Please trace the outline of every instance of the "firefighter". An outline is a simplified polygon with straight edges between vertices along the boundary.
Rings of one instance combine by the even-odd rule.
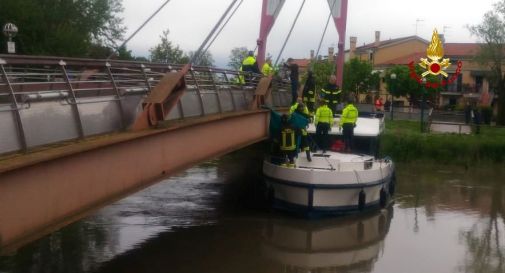
[[[341,91],[336,83],[336,77],[337,76],[334,75],[330,76],[328,84],[321,91],[323,97],[326,101],[328,103],[328,107],[332,110],[333,113],[336,113],[337,109],[338,102],[340,99],[340,95]]]
[[[303,107],[303,114],[310,118],[310,113],[307,107],[303,103],[303,102],[301,98],[298,98],[296,102],[290,107],[289,113],[290,115],[296,111],[298,109],[299,105],[302,105]]]
[[[253,51],[249,51],[247,56],[242,62],[242,64],[240,68],[240,83],[248,85],[250,85],[251,81],[252,81],[252,77],[251,73],[253,73],[260,74],[260,70],[259,70],[257,62]]]
[[[300,145],[300,149],[301,151],[305,151],[307,160],[311,163],[311,157],[309,144],[308,137],[307,127],[310,122],[310,115],[308,114],[308,110],[306,106],[302,103],[299,103],[297,108],[296,110],[292,115],[292,120],[298,120],[298,122],[292,122],[295,123],[298,130],[297,132],[301,137]],[[301,118],[295,118],[296,114],[297,115],[301,116]]]
[[[328,132],[330,131],[333,124],[333,114],[332,110],[328,106],[327,101],[323,99],[320,101],[320,105],[316,111],[315,119],[316,131],[316,137],[318,144],[319,148],[323,150],[324,154],[329,147],[329,137]]]
[[[358,110],[353,104],[353,99],[349,98],[347,101],[347,106],[343,109],[339,124],[339,130],[341,129],[343,130],[342,134],[344,139],[345,149],[346,152],[351,153],[353,145],[353,141],[354,129],[356,127],[356,123],[358,116]]]
[[[283,158],[281,166],[285,166],[290,168],[294,168],[295,166],[294,160],[296,156],[296,131],[294,127],[290,124],[287,115],[282,115],[281,120],[281,127],[280,134],[279,138],[280,148]],[[286,163],[286,156],[288,159],[288,163]]]
[[[313,115],[313,114],[315,110],[315,96],[316,98],[315,90],[315,80],[312,71],[309,71],[307,77],[306,81],[304,85],[303,94],[302,92],[303,101],[307,107],[310,114]]]
[[[267,77],[270,76],[272,76],[274,74],[274,70],[271,63],[272,61],[270,57],[268,57],[265,62],[263,66],[262,67],[262,74]]]

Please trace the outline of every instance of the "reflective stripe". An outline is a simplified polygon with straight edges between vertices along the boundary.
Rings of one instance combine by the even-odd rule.
[[[295,134],[294,130],[293,130],[289,128],[285,128],[287,129],[283,129],[281,133],[282,135],[280,149],[284,151],[292,151],[296,149]]]

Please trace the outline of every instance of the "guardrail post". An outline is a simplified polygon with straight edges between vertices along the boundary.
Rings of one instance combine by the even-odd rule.
[[[193,67],[190,68],[190,73],[197,88],[197,94],[198,94],[201,107],[202,114],[200,115],[204,116],[205,115],[205,111],[204,106],[203,99],[200,88],[200,85],[199,85],[195,75]]]
[[[151,90],[152,92],[152,87],[149,81],[149,77],[148,79],[147,74],[145,71],[145,69],[146,69],[144,64],[142,64],[140,65],[142,73],[144,77],[144,79],[146,83],[146,85],[150,94]]]
[[[77,124],[77,127],[79,138],[84,138],[84,133],[83,126],[82,122],[77,103],[77,98],[66,69],[66,62],[60,59],[59,64],[61,69],[66,83],[67,83],[68,89],[70,92],[71,96],[71,100],[70,104],[71,104],[74,115],[75,120]]]
[[[26,152],[28,147],[27,146],[26,136],[25,135],[23,126],[22,121],[19,110],[19,106],[16,98],[14,90],[11,84],[5,69],[4,65],[6,64],[5,60],[1,59],[0,60],[0,67],[2,75],[3,78],[8,87],[9,93],[11,97],[12,101],[12,103],[11,107],[14,106],[13,112],[14,111],[15,120],[17,127],[17,131],[20,144],[23,151]]]
[[[120,125],[123,131],[126,129],[126,126],[124,118],[124,114],[121,95],[120,92],[111,70],[111,64],[107,61],[105,64],[107,71],[109,77],[113,86],[114,92],[115,90],[115,95],[119,109],[120,113]]]
[[[216,92],[217,97],[218,101],[218,106],[220,114],[221,113],[223,112],[221,104],[221,99],[219,89],[216,83],[214,78],[212,69],[209,67],[208,69],[209,75],[211,79],[213,85]]]

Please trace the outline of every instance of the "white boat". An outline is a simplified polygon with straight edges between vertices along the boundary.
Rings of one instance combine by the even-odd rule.
[[[375,157],[378,144],[378,137],[384,129],[384,118],[373,115],[365,117],[359,117],[355,131],[355,139],[362,147],[356,150],[364,153],[345,153],[330,151],[325,153],[317,152],[312,154],[312,160],[308,161],[305,153],[299,153],[295,163],[295,167],[288,167],[272,163],[271,158],[265,158],[263,166],[263,172],[269,193],[269,197],[274,208],[303,214],[307,216],[316,216],[320,214],[340,214],[368,210],[386,206],[394,193],[395,183],[394,163],[388,158],[379,159]],[[341,134],[338,129],[338,119],[337,117],[330,136],[335,139],[339,138]],[[314,125],[310,125],[308,130],[309,134],[315,133]]]

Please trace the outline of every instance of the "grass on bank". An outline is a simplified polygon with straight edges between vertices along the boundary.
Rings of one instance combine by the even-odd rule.
[[[496,163],[505,162],[505,128],[501,128],[485,126],[481,126],[480,134],[463,135],[458,134],[420,133],[420,123],[415,121],[403,121],[405,120],[391,121],[387,120],[385,133],[381,137],[381,154],[390,156],[397,162],[428,161],[445,164],[463,164],[467,166],[477,163],[481,163],[485,162]]]

